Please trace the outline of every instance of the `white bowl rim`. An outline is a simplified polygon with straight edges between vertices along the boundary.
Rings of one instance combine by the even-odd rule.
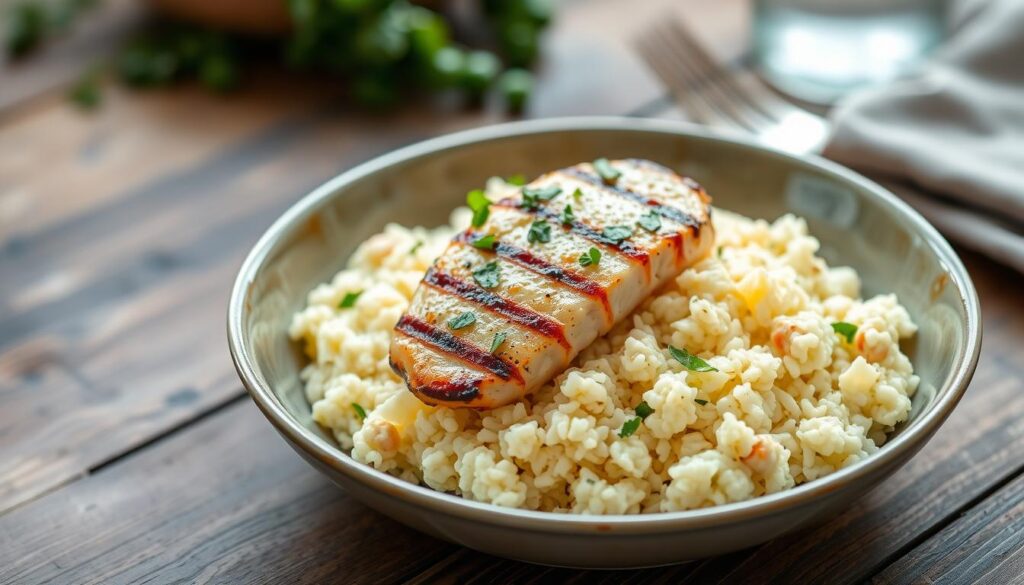
[[[400,494],[407,503],[449,515],[490,524],[549,532],[593,532],[595,528],[606,534],[646,534],[708,527],[781,512],[837,489],[883,465],[900,465],[936,431],[962,397],[977,366],[981,345],[980,304],[973,284],[962,262],[947,241],[915,210],[880,185],[845,167],[816,155],[795,155],[774,149],[747,137],[715,131],[686,122],[615,116],[581,116],[509,122],[460,131],[419,142],[379,156],[334,177],[299,200],[268,228],[242,264],[229,301],[227,325],[230,352],[239,375],[253,400],[279,431],[296,446],[355,481],[382,492]],[[944,266],[964,305],[968,327],[964,346],[946,387],[937,389],[938,400],[920,418],[871,456],[829,475],[783,491],[743,501],[686,511],[620,515],[568,514],[508,508],[475,501],[413,484],[358,462],[292,418],[257,371],[242,323],[248,287],[283,233],[304,220],[345,185],[405,161],[482,142],[566,131],[623,131],[690,136],[765,151],[801,166],[808,165],[860,187],[914,227]]]

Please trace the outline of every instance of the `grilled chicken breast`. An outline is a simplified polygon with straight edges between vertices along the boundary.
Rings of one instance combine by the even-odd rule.
[[[423,403],[488,409],[519,401],[565,368],[580,351],[630,313],[649,294],[708,252],[714,239],[710,216],[710,199],[698,184],[650,161],[630,159],[582,164],[543,175],[509,198],[491,204],[487,221],[458,235],[422,279],[408,310],[397,323],[390,350],[390,364]]]

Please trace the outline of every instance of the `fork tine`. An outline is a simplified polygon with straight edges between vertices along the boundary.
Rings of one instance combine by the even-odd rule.
[[[751,110],[758,113],[769,122],[778,121],[787,110],[792,108],[755,78],[747,76],[743,79],[730,75],[718,75],[718,81],[738,98],[742,100]],[[693,54],[695,58],[708,67],[715,67],[716,62],[713,58],[683,23],[673,19],[665,25],[674,30],[674,36]]]
[[[694,81],[690,67],[678,68],[672,59],[666,57],[663,45],[651,36],[646,36],[635,41],[641,54],[647,63],[668,87],[684,110],[694,121],[707,125],[746,130],[735,119],[719,112],[703,93],[695,89],[697,85]]]
[[[697,72],[702,82],[715,94],[716,105],[748,130],[757,133],[774,123],[773,119],[751,107],[739,92],[726,84],[730,75],[701,49],[694,50],[696,43],[683,26],[673,20],[658,28],[664,43],[670,48],[670,52],[682,65],[686,64],[691,70]]]

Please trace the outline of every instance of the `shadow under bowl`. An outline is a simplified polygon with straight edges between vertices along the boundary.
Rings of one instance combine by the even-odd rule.
[[[886,190],[851,171],[814,156],[797,157],[681,123],[627,118],[566,118],[504,124],[444,136],[392,152],[343,173],[296,203],[264,234],[245,261],[233,289],[228,316],[229,345],[239,375],[259,408],[300,455],[364,503],[417,530],[495,555],[559,566],[618,568],[663,565],[724,553],[765,542],[840,510],[900,467],[932,436],[962,396],[976,367],[981,343],[979,301],[965,268],[947,242],[919,215]],[[716,205],[751,217],[772,219],[789,212],[805,217],[829,264],[852,266],[862,277],[865,296],[894,291],[920,329],[907,351],[921,380],[910,415],[878,453],[850,467],[786,491],[746,501],[691,511],[627,516],[570,515],[500,508],[411,484],[354,461],[313,421],[298,373],[307,361],[286,333],[293,314],[305,306],[307,292],[342,269],[355,246],[390,222],[430,226],[444,224],[452,208],[462,204],[467,191],[483,185],[489,176],[530,175],[598,158],[649,158],[699,180],[713,197]]]

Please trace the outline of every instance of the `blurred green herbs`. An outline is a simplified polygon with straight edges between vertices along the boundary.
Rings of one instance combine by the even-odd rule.
[[[540,34],[552,17],[552,0],[478,0],[492,50],[468,47],[455,41],[448,20],[440,13],[404,0],[285,0],[294,26],[290,36],[280,41],[257,40],[179,23],[156,23],[123,47],[110,66],[121,80],[132,87],[157,87],[192,79],[219,93],[236,88],[243,78],[245,61],[279,53],[290,68],[334,75],[346,80],[353,98],[367,107],[388,107],[417,91],[458,91],[477,102],[489,91],[497,90],[509,111],[520,111],[533,90],[533,76],[526,68],[537,58]],[[35,0],[16,4],[10,10],[6,35],[6,51],[13,57],[21,57],[40,45],[45,39],[68,28],[76,17],[95,4],[98,0],[62,0],[56,4]],[[101,102],[98,80],[101,72],[90,70],[69,92],[73,102],[91,109]]]

